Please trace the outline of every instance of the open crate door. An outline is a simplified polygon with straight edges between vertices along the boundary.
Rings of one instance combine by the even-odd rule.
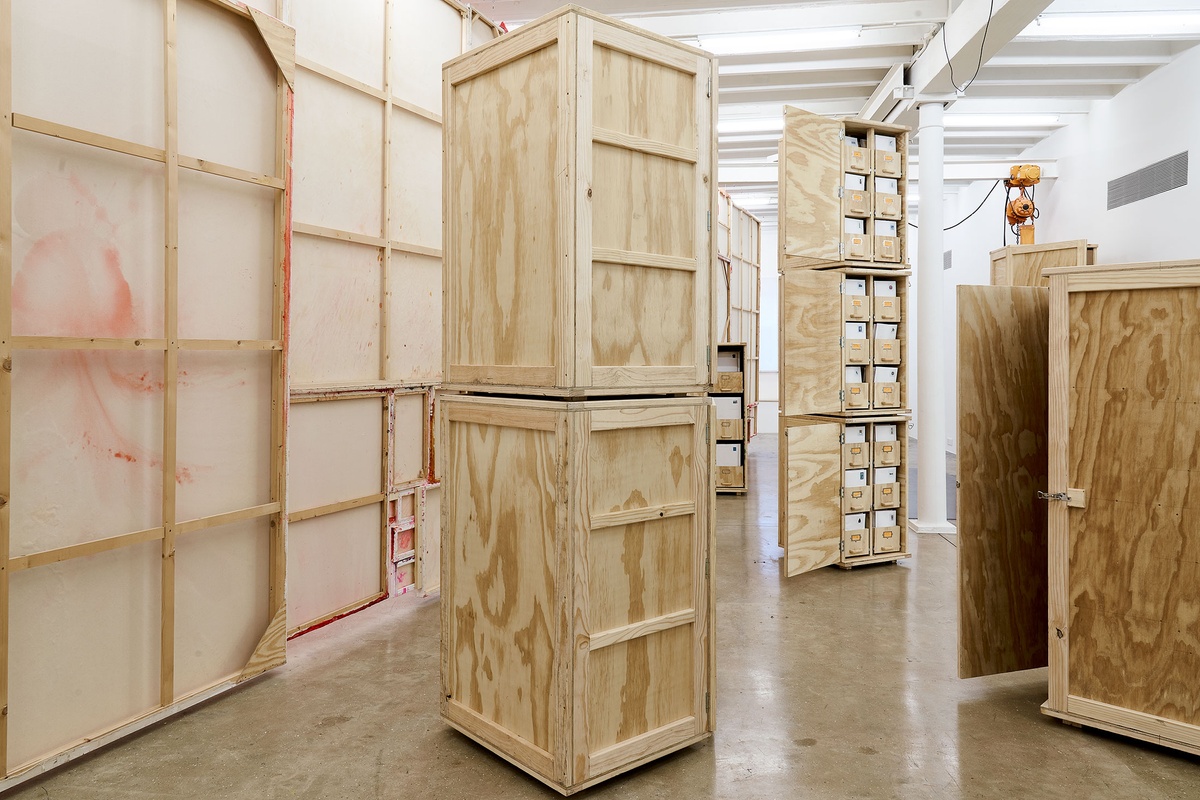
[[[967,678],[1047,666],[1047,518],[1045,501],[1036,498],[1047,486],[1047,373],[1049,298],[1047,289],[999,286],[961,286],[958,290],[958,466],[959,678]]]
[[[785,456],[780,465],[780,538],[785,551],[786,575],[790,577],[839,562],[842,537],[841,486],[841,423],[804,422],[784,426]]]
[[[810,413],[829,413],[842,411],[843,361],[841,338],[843,334],[839,287],[843,276],[837,272],[802,270],[784,272],[781,277],[780,308],[781,409],[784,417]]]
[[[781,229],[782,268],[832,264],[842,260],[841,250],[843,217],[838,190],[843,181],[842,145],[844,140],[844,127],[841,121],[785,106],[785,128],[781,139],[780,166],[780,216],[789,223]]]

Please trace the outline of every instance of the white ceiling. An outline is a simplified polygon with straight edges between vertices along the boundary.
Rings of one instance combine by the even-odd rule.
[[[1088,111],[1095,100],[1110,98],[1200,41],[1200,0],[1057,0],[810,0],[802,3],[767,0],[584,0],[577,4],[719,53],[719,181],[767,223],[775,219],[775,160],[784,103],[827,115],[864,116],[916,125],[911,101],[895,99],[893,90],[907,83],[920,98],[938,94],[952,100],[946,111],[946,184],[949,191],[975,180],[1002,177],[1026,149]],[[563,0],[478,0],[473,6],[497,22],[521,24],[558,8]],[[919,142],[914,142],[910,195],[919,196]],[[1053,163],[1043,165],[1046,175],[1054,176]],[[969,84],[958,96],[953,87]]]

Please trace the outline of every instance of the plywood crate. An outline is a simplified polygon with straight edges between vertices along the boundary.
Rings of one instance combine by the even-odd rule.
[[[737,205],[723,189],[719,194],[717,223],[718,265],[716,307],[718,341],[722,346],[728,343],[746,343],[745,363],[741,367],[746,405],[747,440],[756,434],[760,354],[761,239],[761,221]],[[718,363],[717,381],[723,377]],[[718,384],[715,390],[724,391]]]
[[[997,309],[975,314],[974,338],[985,343],[1019,338],[1010,329],[1015,323],[1024,328],[1023,347],[984,346],[976,349],[999,369],[1025,383],[1019,393],[985,378],[975,381],[979,413],[999,419],[982,427],[1019,433],[1023,451],[1046,464],[1045,489],[1026,477],[1021,450],[992,460],[982,479],[993,486],[1000,478],[1016,502],[1005,504],[1006,518],[993,527],[962,527],[960,550],[971,549],[971,572],[960,586],[960,607],[969,611],[960,648],[973,675],[1049,665],[1048,699],[1042,711],[1062,720],[1200,754],[1200,688],[1195,679],[1200,661],[1200,625],[1193,610],[1200,604],[1200,573],[1196,568],[1200,529],[1195,520],[1194,480],[1200,422],[1200,261],[1048,269],[1049,298],[1038,308],[1015,293],[1046,290],[1009,288],[1013,305],[1029,306],[1014,324],[1014,314],[992,300]],[[1046,597],[1047,609],[1004,614],[1003,600],[1025,594]],[[1028,540],[1042,513],[1048,546]],[[973,495],[960,494],[960,514],[977,513],[961,505]],[[1047,572],[1038,569],[1039,550],[1046,555]],[[1047,586],[1029,579],[1048,572]],[[1042,426],[1037,415],[1048,407],[1048,421]],[[1046,404],[1035,401],[1040,388]]]
[[[1029,245],[1012,245],[991,251],[991,284],[996,285],[1049,287],[1049,279],[1041,274],[1044,269],[1061,267],[1091,265],[1095,264],[1097,246],[1082,239],[1052,243]]]
[[[858,119],[833,119],[785,105],[779,164],[779,207],[780,211],[779,264],[781,270],[827,267],[849,262],[881,268],[903,269],[906,263],[907,229],[906,189],[908,128]]]
[[[714,62],[708,54],[570,5],[444,65],[444,370],[446,386],[562,397],[614,394],[702,392],[712,383],[711,348],[716,336],[712,303],[716,258],[714,132],[716,95]]]
[[[789,577],[830,565],[846,567],[893,561],[910,556],[907,546],[907,415],[838,419],[810,416],[781,419],[780,488],[780,544],[785,550],[785,569]]]
[[[709,561],[713,546],[713,445],[707,435],[714,409],[707,398],[569,401],[450,395],[441,397],[441,451],[443,455],[442,715],[452,726],[566,795],[712,735],[713,603]]]
[[[795,270],[783,272],[780,280],[781,360],[780,413],[787,417],[811,414],[853,415],[864,414],[894,414],[907,407],[907,321],[906,312],[908,271],[865,270],[845,267],[828,270]],[[896,371],[895,380],[885,380],[880,368]]]

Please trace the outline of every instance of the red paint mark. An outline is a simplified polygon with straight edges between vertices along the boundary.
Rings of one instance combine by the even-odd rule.
[[[139,460],[134,456],[130,454],[119,451],[113,453],[113,456],[118,459],[123,459],[128,462],[133,463]]]
[[[358,607],[329,619],[298,630],[287,637],[288,642],[307,633],[317,630],[351,615],[364,610],[378,603],[388,599],[389,594],[386,593]]]

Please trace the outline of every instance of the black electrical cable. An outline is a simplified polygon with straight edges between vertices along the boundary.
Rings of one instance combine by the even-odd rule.
[[[977,67],[971,79],[960,88],[954,78],[952,61],[949,54],[946,26],[943,22],[942,32],[943,46],[947,61],[952,85],[957,93],[964,93],[976,79],[981,69],[983,57],[992,16],[994,12],[994,0],[989,1],[989,15],[983,33]]]
[[[943,232],[951,230],[963,224],[974,216],[979,212],[995,190],[999,186],[1003,179],[997,179],[993,186],[985,196],[977,208],[961,220],[953,225],[943,228]],[[909,221],[908,225],[919,230],[919,226]]]

